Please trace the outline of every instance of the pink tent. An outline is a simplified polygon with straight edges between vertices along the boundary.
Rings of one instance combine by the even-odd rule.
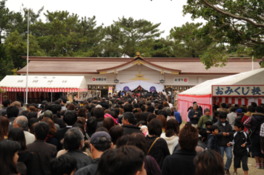
[[[179,94],[177,99],[178,111],[181,113],[183,120],[188,121],[188,108],[192,105],[194,101],[198,103],[203,109],[207,108],[212,109],[213,103],[218,105],[222,103],[244,105],[248,106],[251,102],[255,102],[258,104],[264,103],[264,68],[263,68],[237,74],[216,79],[208,80],[189,89]]]

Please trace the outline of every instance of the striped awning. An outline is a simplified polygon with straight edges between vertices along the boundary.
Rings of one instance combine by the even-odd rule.
[[[31,92],[78,92],[87,91],[87,85],[84,76],[31,76],[33,75],[29,76],[27,81],[26,76],[6,76],[0,83],[0,87],[3,91],[12,92],[25,92],[26,90],[26,84],[28,84],[28,91]],[[28,81],[28,83],[25,82]]]

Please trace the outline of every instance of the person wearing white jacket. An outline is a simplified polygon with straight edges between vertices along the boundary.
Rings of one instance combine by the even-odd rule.
[[[161,138],[165,139],[165,140],[167,143],[170,154],[173,154],[173,152],[175,148],[178,144],[179,136],[178,138],[179,128],[179,123],[174,119],[169,119],[167,122],[165,133],[163,133],[161,134]]]

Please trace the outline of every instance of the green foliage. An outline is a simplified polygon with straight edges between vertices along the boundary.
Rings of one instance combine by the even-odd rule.
[[[192,18],[203,18],[206,22],[205,27],[210,31],[210,35],[213,36],[213,41],[221,45],[223,44],[229,47],[227,51],[226,53],[230,53],[235,47],[241,47],[242,44],[245,48],[249,48],[244,52],[257,58],[263,58],[264,54],[264,19],[263,15],[264,7],[264,1],[254,0],[236,0],[238,1],[230,0],[188,0],[188,5],[184,6],[184,13],[187,14],[188,13],[192,15]],[[224,56],[223,59],[217,61],[226,61]],[[231,51],[229,49],[231,47]],[[211,65],[207,65],[210,67]]]

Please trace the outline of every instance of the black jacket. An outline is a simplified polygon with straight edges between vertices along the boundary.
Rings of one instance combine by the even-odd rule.
[[[166,157],[163,164],[162,171],[162,175],[194,175],[195,171],[195,166],[193,160],[196,155],[196,152],[194,151],[192,152],[183,150],[179,150],[177,151],[171,155]]]
[[[76,175],[95,175],[97,170],[98,165],[100,158],[92,160],[91,164],[88,165],[78,170],[75,174]]]
[[[136,126],[130,125],[125,125],[121,126],[123,127],[123,133],[124,135],[128,134],[137,133],[141,133],[140,128]]]
[[[248,137],[246,133],[242,131],[238,132],[235,132],[234,135],[234,145],[233,149],[234,155],[247,155],[247,151]],[[246,146],[245,147],[241,147],[242,143],[243,144],[246,143]]]
[[[147,148],[149,151],[149,153],[148,154],[152,156],[157,162],[159,164],[160,168],[162,168],[163,162],[166,156],[170,155],[169,149],[168,148],[167,143],[163,138],[159,138],[152,147],[150,150],[150,148],[152,144],[155,140],[158,137],[151,137],[147,136],[146,138],[147,142]]]
[[[189,118],[191,123],[194,124],[198,124],[198,122],[199,120],[202,115],[201,111],[199,110],[193,111],[195,110],[191,109],[188,114],[188,118]],[[194,117],[194,115],[197,115],[197,117]]]
[[[220,150],[218,145],[217,136],[211,134],[208,136],[207,147],[209,150],[214,150],[220,153]]]
[[[248,126],[247,124],[246,127],[251,129],[252,134],[254,134],[259,135],[260,131],[260,127],[261,125],[264,121],[264,114],[262,113],[253,113],[252,116],[252,118]]]
[[[230,125],[228,121],[226,121],[223,125],[219,120],[216,124],[216,125],[219,129],[219,132],[217,140],[218,140],[218,146],[227,146],[227,143],[231,142],[233,138],[233,133],[232,126]],[[223,132],[228,132],[229,134],[229,136],[223,136]]]

